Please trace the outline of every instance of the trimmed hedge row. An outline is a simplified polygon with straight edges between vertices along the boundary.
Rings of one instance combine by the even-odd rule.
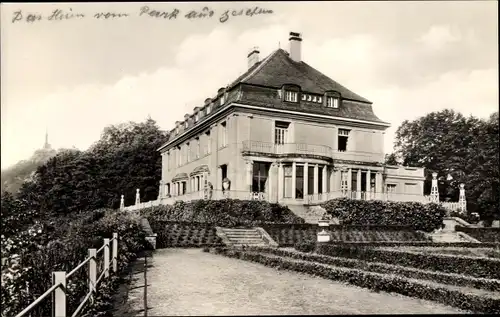
[[[460,226],[456,225],[454,230],[463,232],[472,237],[482,242],[487,242],[500,243],[500,228],[472,228]]]
[[[153,223],[152,229],[157,235],[157,248],[180,247],[198,247],[223,245],[222,240],[217,235],[215,226],[209,224],[203,223],[170,222],[167,221],[158,221]]]
[[[427,237],[423,233],[417,232],[407,227],[401,226],[387,227],[389,226],[352,226],[332,225],[329,229],[332,240],[347,242],[367,242],[390,241],[406,242],[407,241],[420,241],[424,242],[428,241]],[[290,246],[307,241],[316,241],[317,237],[317,232],[322,229],[317,225],[266,224],[260,226],[281,246]]]
[[[446,255],[414,253],[407,251],[386,250],[370,248],[328,244],[318,244],[316,251],[319,254],[358,259],[373,262],[380,262],[426,270],[439,271],[449,273],[462,274],[481,278],[500,279],[500,260],[496,259]]]
[[[178,201],[171,205],[164,205],[143,209],[139,212],[152,224],[156,221],[177,221],[196,222],[214,224],[224,227],[249,226],[253,226],[263,223],[304,223],[304,219],[297,216],[286,206],[267,202],[268,201],[225,199],[223,200],[197,200],[188,202]]]
[[[411,241],[383,241],[361,242],[352,242],[332,241],[331,244],[347,246],[354,246],[361,247],[359,246],[369,247],[367,246],[376,247],[401,247],[406,246],[429,247],[451,247],[474,248],[490,248],[500,247],[500,243],[485,243],[463,242],[445,242]]]
[[[409,226],[413,229],[428,232],[441,228],[443,224],[443,219],[447,212],[441,205],[433,203],[424,204],[416,202],[400,202],[373,200],[356,200],[344,198],[338,198],[326,202],[321,205],[332,218],[338,218],[341,224],[345,224],[364,225],[368,224],[375,225],[396,225]]]
[[[224,248],[216,248],[213,252],[230,257],[260,263],[266,266],[281,269],[285,269],[318,276],[332,280],[346,282],[353,285],[370,289],[376,291],[392,292],[427,300],[438,302],[465,310],[477,313],[487,313],[496,314],[500,313],[500,299],[463,293],[459,291],[446,288],[431,286],[415,281],[394,276],[352,269],[340,268],[319,263],[289,259],[278,256],[257,253]]]
[[[370,262],[356,259],[341,258],[324,255],[296,252],[279,249],[274,249],[254,248],[260,252],[273,254],[279,256],[289,257],[297,259],[316,262],[331,265],[385,274],[396,274],[404,277],[435,281],[439,283],[476,288],[492,291],[500,291],[500,280],[479,278],[447,273],[428,271],[383,263]]]

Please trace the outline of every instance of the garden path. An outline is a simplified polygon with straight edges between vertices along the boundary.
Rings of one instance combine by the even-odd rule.
[[[277,270],[258,264],[204,252],[200,249],[158,249],[148,261],[151,265],[147,270],[147,297],[148,307],[147,316],[208,315],[264,315],[331,314],[407,314],[430,313],[462,313],[460,310],[435,303],[403,296],[398,294],[376,293],[365,289],[299,273]],[[144,284],[143,273],[138,273],[129,287],[128,316],[145,316],[143,300]]]

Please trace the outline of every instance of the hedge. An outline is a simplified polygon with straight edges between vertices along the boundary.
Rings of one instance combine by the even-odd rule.
[[[309,250],[303,251],[296,249],[298,252],[289,251],[281,249],[273,249],[255,248],[256,251],[297,259],[316,262],[331,265],[385,274],[395,274],[409,278],[429,280],[445,284],[483,289],[491,291],[500,291],[500,280],[479,278],[454,274],[423,270],[382,263],[369,262],[356,259],[341,258],[316,254],[301,253]]]
[[[316,250],[318,254],[358,259],[373,262],[380,262],[426,270],[439,271],[447,273],[463,274],[481,278],[500,279],[500,260],[489,258],[481,258],[461,256],[434,254],[413,253],[408,251],[403,251],[376,249],[368,247],[357,247],[340,245],[326,244],[323,243],[318,245]]]
[[[157,235],[157,248],[180,247],[199,247],[223,245],[221,238],[217,236],[215,226],[211,224],[203,223],[175,222],[163,221],[157,221],[153,223],[152,229]]]
[[[489,227],[481,228],[476,228],[459,226],[455,226],[455,230],[463,232],[472,237],[482,242],[489,242],[500,243],[500,228],[493,228]]]
[[[444,218],[447,211],[441,205],[433,203],[424,204],[417,202],[400,202],[373,200],[356,200],[344,198],[338,198],[323,203],[322,206],[328,215],[334,218],[338,218],[341,224],[366,225],[366,224],[377,225],[396,225],[409,226],[413,229],[429,232],[442,227]]]
[[[22,235],[15,237],[12,243],[23,246],[20,248],[15,246],[10,248],[10,252],[14,251],[21,255],[20,270],[14,278],[6,278],[2,285],[2,311],[7,315],[15,315],[30,304],[52,286],[52,271],[64,271],[69,272],[81,263],[88,255],[88,248],[100,248],[103,243],[103,238],[111,238],[115,231],[119,236],[119,273],[123,271],[139,252],[149,246],[138,220],[125,212],[112,212],[105,216],[106,210],[98,210],[81,215],[82,219],[78,219],[71,223],[66,223],[65,219],[55,219],[30,234],[33,239],[27,239]],[[73,313],[88,290],[87,274],[88,266],[84,266],[67,281],[68,298],[67,310]],[[84,310],[91,311],[88,316],[95,316],[100,309],[110,304],[108,299],[104,295],[96,299],[93,305],[87,306]],[[32,316],[51,316],[51,300],[44,301],[32,312]],[[115,287],[117,282],[117,277],[99,283],[98,290]],[[64,231],[58,228],[65,227]]]
[[[141,214],[149,220],[151,225],[156,221],[177,221],[194,222],[214,224],[223,227],[252,226],[264,223],[304,223],[304,219],[297,216],[286,206],[270,203],[265,201],[249,200],[226,199],[222,200],[197,200],[189,202],[178,201],[171,205],[163,205],[155,207],[142,209]]]
[[[378,241],[428,241],[428,238],[422,233],[417,232],[406,226],[390,226],[342,225],[331,225],[328,230],[330,231],[332,240],[348,242],[353,241],[367,242]],[[317,232],[322,229],[316,224],[265,224],[260,226],[268,232],[271,237],[281,246],[294,246],[295,244],[317,239]]]
[[[496,248],[500,247],[500,243],[485,243],[463,242],[441,242],[419,241],[379,241],[363,242],[341,241],[331,241],[330,244],[347,246],[368,247],[402,247],[406,246],[429,247],[451,247],[474,248]]]
[[[332,280],[344,282],[361,287],[370,289],[374,291],[381,291],[398,293],[407,296],[438,302],[465,310],[477,313],[485,313],[496,314],[500,313],[500,299],[464,293],[452,289],[427,285],[414,280],[410,280],[395,276],[363,271],[355,269],[340,268],[319,263],[289,259],[278,256],[257,253],[225,248],[215,248],[213,252],[234,258],[260,263],[270,267],[295,271],[322,277]]]

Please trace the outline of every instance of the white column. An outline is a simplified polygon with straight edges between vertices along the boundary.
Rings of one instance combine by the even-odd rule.
[[[328,192],[327,187],[327,170],[328,166],[326,165],[324,165],[322,171],[322,193],[326,193]]]
[[[219,166],[217,167],[217,171],[216,188],[214,189],[221,190],[222,190],[222,170],[221,166]]]
[[[283,164],[281,163],[279,163],[278,168],[278,203],[284,196],[284,171]]]
[[[366,187],[366,199],[371,199],[371,181],[370,176],[371,178],[371,173],[369,169],[368,169],[366,173],[366,181],[365,179]]]
[[[268,201],[273,202],[277,201],[276,200],[277,182],[277,175],[276,177],[277,171],[277,163],[273,162],[270,167],[268,181],[269,190],[268,191]]]
[[[138,189],[137,188],[136,193],[135,205],[139,205],[140,203],[140,189]]]
[[[124,195],[121,195],[120,206],[120,210],[123,210],[124,208]]]
[[[252,192],[252,182],[253,166],[253,162],[249,160],[250,161],[246,161],[246,187],[249,192]]]
[[[303,184],[304,198],[309,194],[308,189],[308,164],[306,161],[304,164],[304,170],[303,175],[304,179],[303,180]]]
[[[292,199],[295,199],[296,197],[296,162],[292,162]]]
[[[433,179],[432,178],[431,191],[431,201],[437,203],[439,203],[439,195],[438,186],[437,173],[432,173]]]
[[[357,174],[356,191],[356,197],[357,199],[361,199],[361,169],[358,169]]]
[[[332,192],[336,191],[338,185],[336,185],[337,180],[339,172],[338,168],[336,167],[332,167],[329,179],[330,187],[329,186],[329,191]],[[338,184],[340,184],[340,180],[339,179]]]
[[[353,191],[352,184],[352,170],[350,167],[347,172],[347,189],[349,193],[349,197],[352,198],[351,192]]]
[[[383,200],[383,184],[382,173],[378,172],[376,174],[375,190],[377,199]]]
[[[319,168],[318,164],[315,164],[314,167],[314,194],[317,195],[318,193],[318,188],[319,172]]]

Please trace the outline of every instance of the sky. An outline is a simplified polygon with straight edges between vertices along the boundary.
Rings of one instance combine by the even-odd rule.
[[[384,121],[392,123],[385,136],[385,153],[392,152],[395,131],[404,120],[412,120],[431,112],[447,108],[485,118],[498,109],[498,1],[433,1],[363,2],[334,1],[328,2],[238,2],[122,3],[1,4],[1,169],[30,157],[35,150],[43,146],[46,128],[49,133],[49,141],[54,148],[77,148],[84,150],[97,140],[105,126],[129,121],[142,122],[150,115],[164,131],[173,128],[174,123],[232,81],[246,70],[248,50],[257,45],[263,58],[278,48],[288,49],[288,33],[292,31],[302,33],[302,58],[307,63],[354,92],[372,101],[375,114]],[[264,8],[273,12],[251,16],[232,16],[222,24],[219,19],[225,10],[238,10],[255,7]],[[85,14],[84,18],[47,20],[54,10]],[[211,18],[188,19],[183,16],[191,10],[201,11],[205,7],[214,12]],[[95,19],[92,15],[100,12],[128,13],[127,18]],[[171,12],[176,9],[180,12],[175,20],[154,17],[154,12]],[[38,16],[42,19],[28,22],[29,17]]]

